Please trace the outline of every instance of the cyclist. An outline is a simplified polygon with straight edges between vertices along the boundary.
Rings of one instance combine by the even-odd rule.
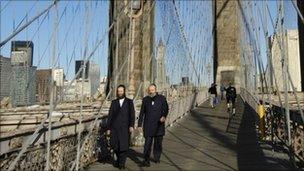
[[[236,93],[236,88],[232,86],[232,83],[229,83],[229,85],[226,89],[225,88],[226,92],[227,108],[229,112],[230,106],[230,101],[232,104],[232,114],[235,114],[235,109]]]

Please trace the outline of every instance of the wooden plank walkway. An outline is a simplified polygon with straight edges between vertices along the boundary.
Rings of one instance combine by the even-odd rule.
[[[221,103],[214,109],[209,108],[207,102],[195,109],[188,115],[172,127],[167,129],[163,144],[163,152],[160,164],[151,163],[151,167],[145,168],[138,167],[141,160],[142,162],[142,148],[133,148],[130,152],[126,165],[126,170],[288,170],[289,166],[288,157],[282,153],[272,151],[269,145],[259,142],[256,132],[254,115],[250,111],[240,99],[238,99],[237,106],[236,115],[229,121],[225,103]],[[103,164],[97,162],[84,170],[118,170],[109,164]]]

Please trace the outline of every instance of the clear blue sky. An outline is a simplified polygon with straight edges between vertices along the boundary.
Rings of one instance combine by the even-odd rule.
[[[74,60],[82,59],[85,47],[85,34],[88,33],[88,52],[90,52],[98,40],[105,39],[93,57],[92,60],[99,64],[101,69],[101,75],[106,75],[107,69],[107,59],[108,53],[107,49],[108,43],[108,36],[106,36],[108,27],[108,1],[60,1],[58,4],[58,16],[62,16],[59,26],[57,46],[56,51],[56,56],[60,58],[56,66],[64,68],[69,79],[73,77],[74,73]],[[13,40],[32,40],[34,43],[34,65],[40,68],[49,68],[52,51],[52,42],[49,44],[50,37],[54,29],[54,21],[56,10],[52,9],[42,24],[41,23],[44,15],[25,30],[16,36]],[[10,35],[24,17],[29,13],[25,20],[21,25],[52,3],[52,1],[0,1],[1,5],[1,31],[0,36],[1,40]],[[197,10],[196,6],[187,6],[187,1],[179,2],[181,13],[181,17],[182,21],[185,26],[186,35],[191,46],[197,49],[192,49],[193,57],[204,68],[210,60],[210,52],[206,52],[207,49],[198,51],[199,45],[203,41],[209,41],[210,36],[205,35],[200,39],[194,39],[202,32],[210,32],[210,23],[195,23],[187,18],[187,13],[192,9]],[[285,2],[286,18],[286,28],[297,28],[296,13],[289,0]],[[276,1],[268,1],[272,17],[276,18]],[[10,42],[1,48],[1,54],[4,56],[10,56]],[[204,12],[210,11],[210,1],[205,1],[206,4]],[[262,51],[265,51],[265,42],[261,40]],[[195,14],[192,19],[202,21]],[[160,37],[165,38],[159,34],[155,36],[157,42]],[[38,33],[34,36],[39,24],[41,25]],[[206,58],[198,59],[205,54],[202,53],[208,53]],[[161,25],[157,25],[156,29],[161,30]],[[271,34],[272,32],[270,23],[268,27]],[[206,74],[206,70],[197,69]],[[175,52],[170,51],[172,56]],[[262,1],[256,1],[258,4]],[[206,17],[211,15],[202,15]],[[71,30],[67,29],[71,26]],[[160,19],[159,16],[155,19]],[[72,62],[70,63],[70,58]]]

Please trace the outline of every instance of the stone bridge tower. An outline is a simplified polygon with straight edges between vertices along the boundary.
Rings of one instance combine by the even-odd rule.
[[[144,1],[140,0],[136,1],[126,0],[111,0],[110,3],[109,25],[114,27],[109,31],[109,45],[108,68],[108,77],[107,92],[109,92],[110,88],[114,88],[111,95],[115,95],[115,87],[120,84],[124,84],[127,89],[127,93],[129,97],[134,97],[138,94],[139,98],[145,95],[145,90],[152,80],[152,62],[154,39],[154,6],[155,4],[153,0],[149,1]]]
[[[239,93],[241,82],[241,76],[240,72],[241,68],[240,51],[240,37],[239,18],[240,14],[239,5],[240,2],[237,0],[217,0],[213,2],[214,8],[214,70],[214,79],[218,85],[223,84],[227,84],[231,81],[236,87]]]

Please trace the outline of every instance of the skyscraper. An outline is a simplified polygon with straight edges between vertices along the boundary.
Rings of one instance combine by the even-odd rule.
[[[298,30],[287,30],[286,32],[282,33],[277,33],[277,35],[272,35],[275,36],[273,43],[271,46],[272,58],[273,65],[274,67],[271,75],[275,75],[278,85],[278,90],[276,91],[284,91],[284,77],[282,71],[282,54],[281,47],[285,48],[285,55],[289,73],[290,73],[291,77],[291,79],[295,87],[296,91],[302,91],[301,70],[303,67],[300,62],[299,36]],[[286,42],[282,43],[280,39],[283,35]],[[292,89],[291,84],[288,84],[288,91],[292,91]],[[271,78],[273,83],[275,78]]]
[[[41,103],[49,102],[50,98],[50,88],[49,90],[51,80],[52,72],[52,70],[50,69],[39,69],[41,70],[37,70],[36,77],[36,87],[37,101]]]
[[[18,106],[31,105],[36,102],[36,67],[32,66],[33,64],[33,50],[34,46],[32,41],[12,41],[11,48],[11,62],[12,70],[10,83],[11,85],[10,90],[10,94],[12,101],[13,106]]]
[[[75,65],[75,73],[76,75],[81,68],[83,64],[84,65],[85,62],[82,60],[76,60]],[[90,62],[89,60],[86,64],[85,71],[84,79],[88,79],[89,75],[88,72],[89,74],[89,68]],[[82,78],[82,69],[79,74],[79,75],[76,76],[76,79],[78,79]]]
[[[86,64],[84,76],[84,90],[83,95],[88,98],[89,98],[95,94],[99,87],[100,81],[100,69],[99,65],[91,61],[88,61]],[[76,91],[77,97],[80,97],[81,96],[82,78],[82,70],[81,70],[79,75],[76,78]],[[85,62],[82,60],[77,60],[75,64],[75,75],[79,71],[84,64]]]
[[[34,46],[32,41],[12,41],[11,46],[11,61],[12,65],[31,66],[33,65],[33,58]]]
[[[11,66],[11,59],[9,58],[4,57],[0,55],[0,100],[1,100],[5,97],[9,97],[10,93],[10,84]]]
[[[11,80],[10,95],[12,99],[12,104],[14,107],[19,106],[33,105],[36,101],[36,67],[22,66],[14,66],[12,67]]]

